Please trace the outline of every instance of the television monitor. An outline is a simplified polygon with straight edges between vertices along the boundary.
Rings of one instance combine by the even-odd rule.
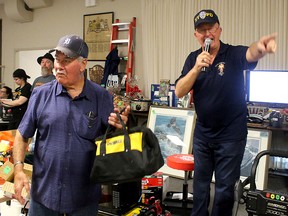
[[[245,81],[246,99],[248,103],[256,105],[269,107],[274,108],[288,108],[288,70],[246,70],[245,73]]]

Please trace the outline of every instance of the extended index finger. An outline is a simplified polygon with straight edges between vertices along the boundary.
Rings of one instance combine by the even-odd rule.
[[[267,36],[262,37],[262,41],[266,42],[266,43],[270,41],[271,40],[275,40],[278,34],[279,33],[275,32],[269,35],[265,35]]]

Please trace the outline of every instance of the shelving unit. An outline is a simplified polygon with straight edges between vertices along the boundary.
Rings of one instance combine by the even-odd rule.
[[[287,181],[288,173],[286,159],[284,164],[283,161],[279,160],[279,157],[270,157],[270,160],[268,174],[268,188],[274,190],[281,191],[287,193],[288,191],[288,185]],[[252,128],[270,130],[272,134],[271,140],[271,144],[269,149],[273,150],[282,151],[286,151],[287,147],[288,125],[284,124],[281,128],[277,128],[271,127],[268,123],[258,124],[248,123],[248,128]]]
[[[122,48],[121,51],[122,51],[119,56],[121,61],[124,61],[126,65],[125,64],[126,70],[125,68],[126,90],[126,95],[128,95],[131,90],[129,86],[129,81],[132,77],[133,73],[134,61],[134,57],[135,41],[134,41],[136,29],[136,19],[134,16],[131,22],[122,22],[118,19],[115,20],[115,23],[112,24],[112,30],[110,44],[110,51],[112,51],[117,45],[117,48]]]

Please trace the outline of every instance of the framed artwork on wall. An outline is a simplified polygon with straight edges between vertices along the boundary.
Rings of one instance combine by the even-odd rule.
[[[106,56],[109,54],[110,50],[110,41],[112,28],[112,24],[114,20],[114,12],[109,12],[105,13],[101,13],[84,15],[83,22],[83,38],[86,43],[87,43],[89,50],[88,60],[95,61],[104,61],[106,60]]]
[[[90,80],[100,85],[101,83],[101,81],[104,75],[104,67],[100,65],[97,64],[95,65],[91,68],[89,68],[89,76]]]
[[[159,141],[160,146],[162,154],[164,158],[165,164],[159,171],[165,174],[176,177],[180,178],[184,178],[184,171],[178,170],[173,169],[167,166],[166,162],[166,158],[170,155],[175,154],[188,154],[192,153],[192,148],[193,132],[195,124],[196,114],[194,109],[189,109],[172,107],[156,106],[150,106],[147,125],[148,129],[149,128],[154,132]]]
[[[245,149],[244,155],[241,166],[241,174],[240,178],[243,182],[247,177],[251,175],[251,171],[252,165],[257,154],[262,151],[266,150],[270,148],[271,140],[271,131],[267,130],[253,129],[249,129],[248,132],[247,139],[247,143]],[[263,189],[267,188],[268,172],[269,160],[269,156],[266,155],[261,158],[258,165],[255,178],[255,182],[257,187],[257,189],[263,190]]]

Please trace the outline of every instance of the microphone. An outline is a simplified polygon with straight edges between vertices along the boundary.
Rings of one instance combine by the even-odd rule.
[[[209,52],[211,43],[212,43],[212,40],[210,38],[206,38],[204,44],[205,44],[204,51]],[[201,70],[202,72],[206,72],[207,70],[206,66],[205,68],[204,66]]]

